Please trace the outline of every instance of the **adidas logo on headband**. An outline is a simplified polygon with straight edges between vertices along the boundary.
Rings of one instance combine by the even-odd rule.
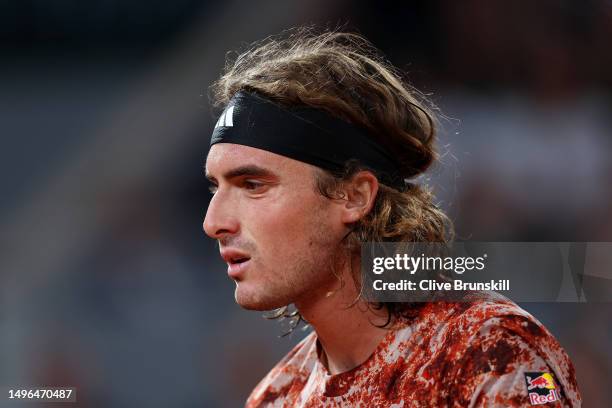
[[[234,105],[232,105],[224,111],[222,115],[219,118],[215,125],[215,128],[222,127],[233,127],[233,117]]]

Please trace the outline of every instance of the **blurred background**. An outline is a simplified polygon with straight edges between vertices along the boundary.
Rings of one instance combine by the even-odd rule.
[[[233,302],[233,287],[213,241],[203,234],[201,224],[210,198],[202,170],[215,117],[206,97],[207,88],[223,69],[226,52],[294,26],[312,24],[361,32],[442,109],[440,148],[443,160],[420,180],[433,188],[441,205],[453,217],[460,238],[499,241],[612,241],[612,2],[604,0],[573,1],[539,1],[440,0],[396,2],[324,0],[296,1],[213,1],[24,0],[0,2],[0,169],[0,386],[37,385],[77,386],[79,407],[240,407],[255,384],[307,331],[280,338],[284,326],[263,319],[260,313],[243,311]],[[610,303],[522,304],[548,327],[573,358],[586,407],[606,406],[612,397],[609,382],[612,372],[612,308]]]

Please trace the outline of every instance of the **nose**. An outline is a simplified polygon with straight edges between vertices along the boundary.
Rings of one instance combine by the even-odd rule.
[[[216,193],[212,198],[206,213],[203,224],[204,232],[210,237],[214,239],[220,239],[229,235],[235,235],[239,230],[239,223],[232,205],[227,199],[223,200],[220,194]]]

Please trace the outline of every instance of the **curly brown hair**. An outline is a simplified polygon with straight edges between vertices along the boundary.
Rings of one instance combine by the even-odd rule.
[[[257,92],[286,107],[305,106],[321,109],[333,116],[365,129],[390,152],[401,166],[399,170],[407,183],[405,188],[399,189],[381,184],[372,210],[356,224],[346,240],[347,248],[357,255],[361,243],[376,241],[409,242],[435,242],[448,243],[452,238],[453,230],[451,221],[433,202],[432,192],[425,186],[407,182],[424,171],[439,158],[434,147],[437,121],[433,104],[420,92],[408,84],[401,73],[385,60],[377,49],[361,35],[334,31],[317,32],[310,28],[293,29],[278,37],[270,37],[253,44],[244,52],[228,60],[223,74],[212,86],[213,106],[224,107],[236,92],[243,90]],[[314,182],[321,194],[329,198],[338,198],[341,185],[365,167],[353,160],[345,164],[344,171],[334,173],[321,168]],[[410,312],[407,303],[373,303],[374,308],[385,308],[388,312],[388,323]],[[300,319],[298,311],[289,312],[285,307],[274,311],[271,317],[290,317],[295,328]]]

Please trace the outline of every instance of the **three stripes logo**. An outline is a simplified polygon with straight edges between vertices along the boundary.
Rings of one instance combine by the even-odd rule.
[[[219,118],[215,125],[215,128],[222,127],[233,127],[233,119],[234,105],[232,105],[225,110]]]

